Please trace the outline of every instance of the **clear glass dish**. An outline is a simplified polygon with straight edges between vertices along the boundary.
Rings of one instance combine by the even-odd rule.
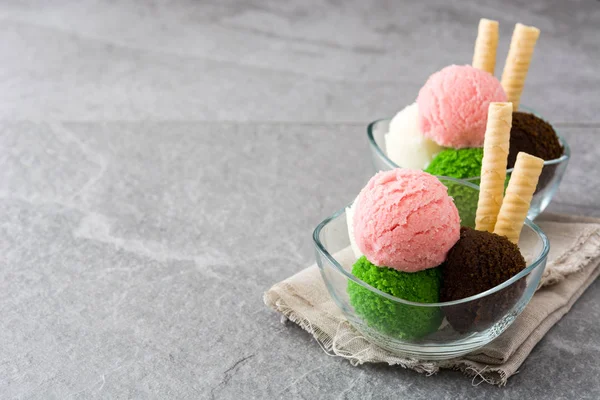
[[[352,266],[356,260],[351,249],[347,229],[345,207],[319,224],[314,231],[313,236],[317,263],[330,295],[352,325],[372,342],[394,353],[426,360],[437,360],[453,358],[469,353],[485,345],[500,335],[516,318],[526,306],[535,292],[545,268],[549,245],[548,239],[535,224],[527,220],[522,231],[519,246],[527,264],[526,268],[507,281],[489,290],[474,296],[455,301],[442,303],[417,303],[401,299],[383,292],[355,277],[351,272]],[[476,206],[479,191],[476,185],[451,178],[439,178],[449,189],[462,194],[454,199],[462,219],[469,217]],[[412,337],[386,329],[385,321],[392,321],[406,331],[413,328],[397,321],[418,321],[415,316],[436,319],[434,329],[424,336]],[[359,307],[354,306],[348,289],[352,284],[354,293],[358,290],[362,291],[361,296],[377,306],[377,321],[372,314],[364,314]]]
[[[566,141],[558,134],[559,141],[564,148],[564,153],[560,158],[546,161],[539,180],[538,187],[532,199],[528,216],[529,219],[534,220],[549,204],[558,188],[566,170],[570,156],[570,149]],[[388,158],[386,153],[385,136],[389,129],[389,119],[383,119],[372,122],[368,126],[367,131],[371,152],[373,164],[376,172],[383,170],[388,170],[401,167]],[[470,178],[461,179],[479,186],[480,177],[470,177]],[[512,174],[512,169],[507,169],[507,175]],[[531,110],[525,110],[531,113]]]

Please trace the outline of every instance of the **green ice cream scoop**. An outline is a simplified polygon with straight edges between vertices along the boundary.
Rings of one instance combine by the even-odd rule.
[[[483,148],[464,148],[462,149],[446,149],[440,152],[429,164],[425,171],[433,175],[445,176],[462,179],[480,176],[483,156]]]
[[[480,177],[483,155],[483,148],[464,148],[462,149],[446,149],[439,153],[430,163],[425,171],[434,175],[450,177],[460,179]],[[448,193],[453,199],[459,211],[461,219],[461,225],[474,228],[478,198],[478,192],[470,188],[447,181],[443,181],[448,188]],[[470,180],[468,181],[479,186],[479,179]]]
[[[404,339],[417,339],[437,330],[444,318],[439,307],[432,307],[414,306],[395,302],[375,293],[350,280],[347,289],[352,306],[368,325],[382,333]],[[375,266],[363,256],[357,260],[353,267],[352,272],[354,276],[383,292],[405,300],[422,303],[434,303],[439,301],[439,293],[441,285],[441,272],[438,267],[412,273],[402,272],[391,268]]]

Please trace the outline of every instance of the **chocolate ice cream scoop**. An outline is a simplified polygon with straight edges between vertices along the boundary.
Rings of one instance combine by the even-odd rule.
[[[458,241],[448,254],[446,261],[441,266],[443,279],[440,294],[440,301],[444,302],[457,300],[476,295],[495,287],[508,280],[526,267],[526,263],[517,245],[509,241],[506,237],[485,231],[479,231],[463,227]],[[522,293],[526,282],[522,280],[507,287],[507,288],[480,299],[444,308],[447,319],[454,329],[460,332],[465,332],[475,329],[485,329],[513,306]]]
[[[551,125],[547,122],[530,113],[518,112],[513,112],[512,119],[512,125],[510,133],[510,148],[508,158],[508,168],[513,168],[518,152],[524,152],[540,158],[546,161],[556,159],[562,156],[564,150],[558,139],[555,131]]]

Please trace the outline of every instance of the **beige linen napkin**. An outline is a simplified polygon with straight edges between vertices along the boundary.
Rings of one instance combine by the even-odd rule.
[[[536,221],[550,239],[551,247],[547,266],[539,288],[526,308],[513,324],[497,339],[480,349],[463,357],[445,361],[422,361],[395,355],[369,342],[348,323],[329,295],[316,265],[311,266],[272,287],[264,295],[264,303],[312,334],[327,353],[346,358],[354,365],[365,363],[386,363],[412,369],[419,372],[433,374],[441,368],[458,369],[471,376],[478,376],[488,383],[504,385],[509,377],[515,373],[534,347],[557,321],[568,312],[574,303],[600,273],[600,219],[547,214],[542,216]],[[351,250],[347,249],[340,257],[353,257]]]

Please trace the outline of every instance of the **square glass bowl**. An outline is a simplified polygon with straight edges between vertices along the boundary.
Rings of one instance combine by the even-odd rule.
[[[394,353],[424,360],[441,360],[457,357],[473,351],[487,344],[506,330],[526,306],[535,292],[545,268],[549,245],[547,237],[535,224],[527,219],[521,234],[519,246],[527,264],[526,268],[507,281],[480,294],[456,301],[439,303],[416,303],[392,296],[377,289],[357,278],[350,272],[356,259],[351,249],[347,229],[345,208],[319,223],[313,234],[317,264],[330,295],[352,325],[371,342]],[[477,201],[479,191],[476,185],[450,178],[439,178],[450,190],[462,195],[454,198],[462,220],[470,218]],[[427,333],[423,335],[423,324],[427,325]],[[422,332],[415,336],[416,331]]]
[[[565,172],[570,156],[570,149],[566,141],[558,135],[559,140],[564,149],[563,155],[559,158],[552,160],[545,161],[543,169],[539,179],[538,186],[531,202],[528,214],[529,219],[534,220],[547,207],[559,186]],[[386,151],[385,135],[389,130],[390,119],[383,119],[375,121],[368,125],[367,131],[373,164],[376,172],[384,170],[388,170],[401,167],[388,158]],[[480,177],[470,177],[470,178],[461,179],[479,186]],[[512,169],[507,169],[507,175],[512,174]]]

